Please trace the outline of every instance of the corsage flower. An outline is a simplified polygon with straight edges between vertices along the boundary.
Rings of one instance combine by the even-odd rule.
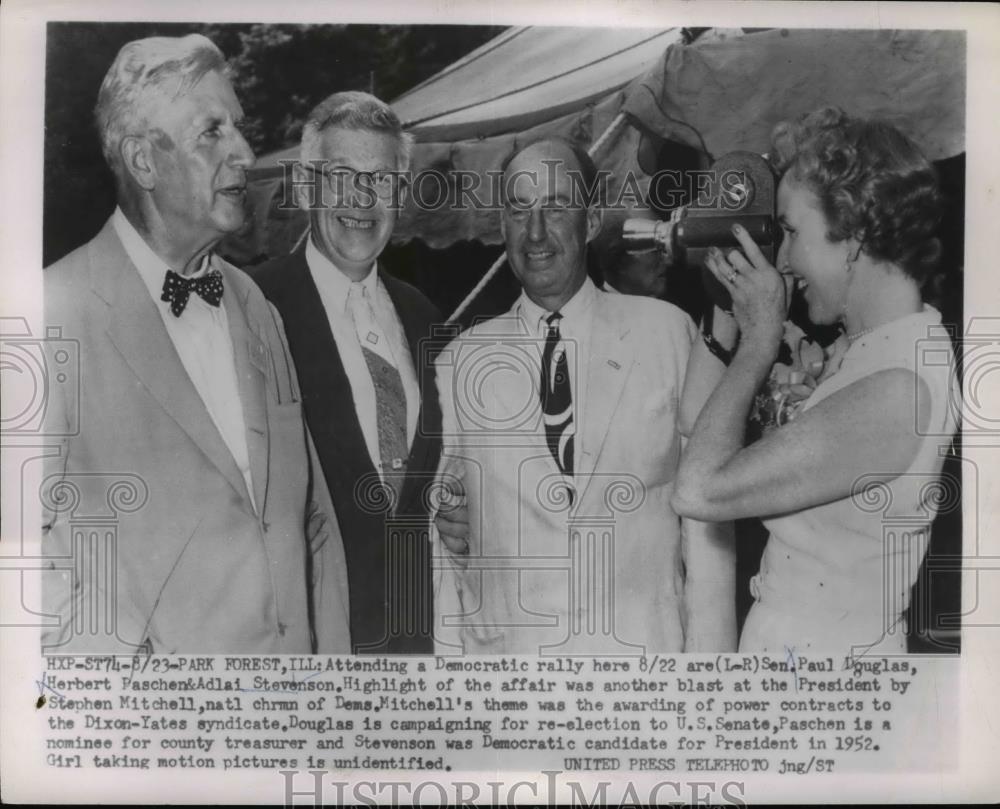
[[[802,329],[790,320],[784,323],[784,333],[778,357],[760,393],[756,396],[751,414],[751,421],[756,423],[764,434],[793,420],[801,410],[805,402],[818,385],[837,371],[849,344],[845,335],[841,335],[825,349],[819,344],[808,339]]]

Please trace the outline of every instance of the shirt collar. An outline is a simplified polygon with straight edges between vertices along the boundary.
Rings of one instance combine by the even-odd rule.
[[[321,252],[310,237],[306,243],[305,258],[314,282],[325,298],[337,307],[337,311],[346,311],[348,294],[354,282]],[[374,301],[379,281],[374,261],[368,273],[359,283],[366,289],[370,300]]]
[[[153,250],[124,214],[120,207],[116,207],[111,219],[111,223],[129,259],[136,268],[154,300],[158,303],[167,306],[171,304],[160,301],[167,270],[171,269]],[[211,267],[212,254],[208,253],[204,257],[198,271],[189,277],[199,277],[205,274]]]
[[[564,332],[567,328],[572,331],[581,324],[592,306],[596,293],[596,288],[589,276],[586,276],[582,286],[573,296],[559,311],[562,316],[560,323],[560,332]],[[533,334],[544,334],[547,327],[545,320],[552,313],[540,306],[529,298],[523,290],[516,306],[518,314]]]

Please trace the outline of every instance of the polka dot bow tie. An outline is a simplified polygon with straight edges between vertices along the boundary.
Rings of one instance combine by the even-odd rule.
[[[195,292],[211,306],[219,307],[223,294],[223,277],[219,271],[214,270],[199,278],[187,278],[172,271],[168,270],[164,281],[161,300],[171,303],[171,312],[178,318],[183,312],[188,302],[191,292]]]

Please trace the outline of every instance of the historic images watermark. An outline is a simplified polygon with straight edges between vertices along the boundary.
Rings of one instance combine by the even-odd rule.
[[[544,780],[502,780],[479,782],[443,778],[416,780],[379,779],[350,782],[333,778],[327,770],[278,770],[284,781],[284,801],[286,806],[311,802],[315,805],[360,803],[367,806],[382,805],[396,806],[405,805],[468,806],[486,803],[496,806],[512,806],[525,803],[548,806],[566,805],[587,807],[613,805],[657,806],[667,804],[703,806],[720,805],[745,806],[745,783],[738,780],[696,780],[680,779],[660,780],[651,784],[630,780],[601,781],[587,784],[559,770],[540,770]]]
[[[308,208],[328,208],[347,204],[359,210],[370,210],[381,205],[398,212],[408,203],[424,211],[500,210],[506,207],[516,210],[527,210],[518,193],[524,183],[555,185],[556,171],[563,161],[556,159],[541,160],[547,171],[543,178],[535,171],[521,170],[507,174],[501,168],[481,171],[429,168],[418,171],[358,171],[346,166],[331,166],[327,160],[303,162],[281,159],[283,194],[277,207],[280,211],[298,209],[297,191],[304,190]],[[752,181],[747,172],[737,169],[674,170],[662,169],[649,176],[628,171],[618,181],[609,170],[599,170],[590,178],[577,168],[571,167],[564,170],[570,181],[570,196],[549,200],[547,207],[581,208],[596,205],[605,210],[628,210],[647,202],[660,209],[669,210],[693,201],[698,207],[738,211],[752,192]],[[304,169],[304,174],[297,175],[296,168]]]

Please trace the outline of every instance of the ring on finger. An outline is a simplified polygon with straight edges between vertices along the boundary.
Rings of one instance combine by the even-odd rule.
[[[735,283],[736,278],[739,273],[735,270],[728,273],[727,278],[730,284]]]

